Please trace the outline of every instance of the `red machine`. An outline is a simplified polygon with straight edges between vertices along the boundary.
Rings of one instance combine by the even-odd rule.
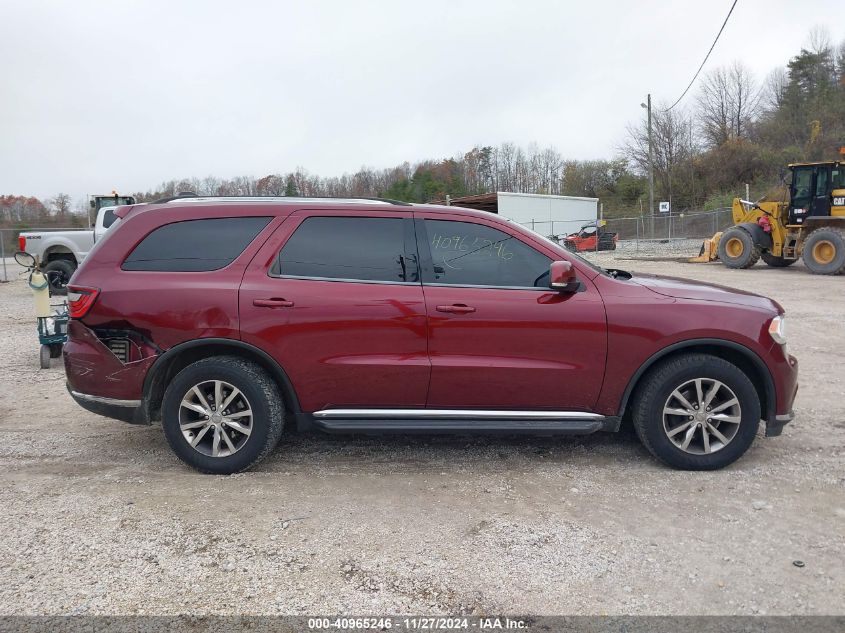
[[[595,222],[583,226],[578,232],[566,236],[563,240],[563,246],[572,251],[578,251],[615,250],[618,239],[618,233],[607,231],[604,227]]]

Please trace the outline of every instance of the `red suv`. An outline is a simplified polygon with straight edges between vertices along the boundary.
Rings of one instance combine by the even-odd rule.
[[[141,425],[160,419],[169,445],[182,460],[205,473],[233,473],[249,467],[273,450],[288,419],[299,428],[336,432],[491,432],[551,435],[615,431],[629,419],[648,451],[669,465],[687,469],[714,469],[732,463],[750,447],[762,418],[770,437],[792,419],[791,407],[797,388],[797,361],[786,353],[784,310],[770,299],[724,287],[598,267],[537,234],[492,214],[460,208],[366,200],[195,198],[119,208],[120,220],[94,248],[69,282],[70,325],[64,355],[69,392],[89,411]]]

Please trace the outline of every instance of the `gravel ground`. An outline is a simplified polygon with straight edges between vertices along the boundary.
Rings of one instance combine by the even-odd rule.
[[[741,462],[716,473],[671,471],[655,462],[630,434],[598,435],[578,439],[356,438],[286,435],[274,454],[253,471],[230,477],[196,475],[173,458],[158,427],[133,427],[84,412],[66,395],[62,367],[40,370],[29,291],[20,280],[0,285],[0,506],[0,614],[300,614],[304,613],[769,614],[845,614],[845,384],[842,379],[845,339],[840,329],[845,308],[845,279],[810,276],[802,267],[732,271],[721,266],[623,260],[620,253],[595,256],[604,264],[636,271],[668,273],[755,290],[781,301],[790,315],[790,345],[801,361],[802,384],[796,405],[797,418],[778,439],[760,438]]]

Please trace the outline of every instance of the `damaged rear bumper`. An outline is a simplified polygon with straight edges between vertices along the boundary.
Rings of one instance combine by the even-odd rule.
[[[68,340],[63,349],[63,355],[67,380],[67,388],[72,398],[83,408],[97,414],[135,424],[149,424],[149,416],[143,401],[143,383],[147,372],[158,356],[155,349],[142,341],[130,341],[128,359],[118,358],[92,330],[77,320],[71,318],[68,329]]]

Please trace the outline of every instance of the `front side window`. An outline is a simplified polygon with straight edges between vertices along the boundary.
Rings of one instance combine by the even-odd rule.
[[[548,287],[548,276],[551,259],[507,233],[484,225],[469,222],[434,220],[425,220],[426,231],[434,267],[434,284],[512,287]]]
[[[153,231],[138,244],[123,263],[122,269],[128,271],[196,272],[217,270],[226,266],[241,254],[248,245],[270,221],[272,217],[239,217],[231,218],[188,220],[164,225]]]
[[[412,280],[405,253],[404,220],[399,218],[336,217],[309,217],[302,222],[282,248],[272,273],[284,276],[355,281],[375,281],[399,283]]]

